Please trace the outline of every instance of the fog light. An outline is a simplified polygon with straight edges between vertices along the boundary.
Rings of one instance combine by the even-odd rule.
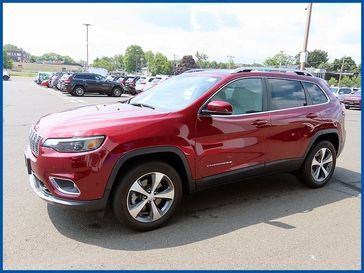
[[[59,191],[65,194],[73,195],[76,196],[80,195],[80,191],[75,183],[71,180],[62,178],[50,177],[49,178],[49,179],[53,186]]]

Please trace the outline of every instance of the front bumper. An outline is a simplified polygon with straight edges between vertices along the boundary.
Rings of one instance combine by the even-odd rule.
[[[91,172],[87,172],[84,177],[80,177],[78,181],[79,185],[84,191],[82,196],[75,197],[64,194],[55,188],[50,182],[48,178],[57,174],[56,177],[66,178],[69,171],[77,172],[80,169],[67,169],[66,162],[62,158],[50,157],[45,158],[35,157],[32,153],[29,146],[28,146],[24,153],[25,159],[25,163],[29,177],[29,182],[34,192],[42,199],[49,203],[56,205],[89,211],[97,211],[104,210],[107,205],[109,195],[109,191],[105,191],[103,183],[97,183],[94,181],[107,181],[107,179],[102,179],[98,172],[93,173]],[[66,172],[62,174],[58,172],[62,170]],[[78,172],[73,174],[79,176]],[[49,172],[53,170],[57,173]]]
[[[105,198],[97,200],[86,201],[68,200],[57,197],[51,194],[44,184],[32,173],[29,176],[29,182],[31,187],[36,194],[42,199],[51,204],[66,207],[88,211],[100,211],[105,209],[107,204],[107,199]]]

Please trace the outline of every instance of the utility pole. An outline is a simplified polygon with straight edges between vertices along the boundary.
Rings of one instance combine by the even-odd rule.
[[[343,70],[345,59],[346,58],[343,58],[342,65],[340,71],[339,79],[338,83],[338,87],[340,87],[341,81]]]
[[[88,41],[88,29],[90,25],[91,27],[91,24],[85,23],[86,24],[82,24],[86,26],[86,68],[88,68],[89,64],[89,56]]]
[[[303,45],[303,49],[300,55],[300,61],[301,65],[300,66],[300,70],[304,70],[305,66],[305,64],[307,61],[307,57],[308,53],[307,52],[307,48],[309,33],[311,19],[312,7],[312,3],[310,3],[307,9],[307,14],[305,30],[304,41]]]

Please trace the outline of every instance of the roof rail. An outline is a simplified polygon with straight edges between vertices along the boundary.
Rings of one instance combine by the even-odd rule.
[[[182,74],[188,73],[199,72],[211,70],[212,69],[203,69],[197,68],[195,69],[190,69],[183,72]]]
[[[313,76],[309,71],[305,70],[292,69],[284,68],[263,67],[240,67],[231,71],[230,73],[234,73],[249,72],[260,72],[258,71],[265,72],[273,72],[290,73],[294,73],[298,75],[309,76],[313,77]]]

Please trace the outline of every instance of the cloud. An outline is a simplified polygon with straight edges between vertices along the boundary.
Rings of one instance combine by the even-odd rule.
[[[234,62],[252,63],[253,61],[260,62],[282,50],[287,54],[296,55],[302,48],[307,4],[301,3],[288,4],[248,3],[230,4],[199,4],[181,3],[157,4],[141,3],[85,4],[61,3],[46,4],[4,3],[3,16],[3,43],[12,43],[36,55],[51,51],[70,56],[77,60],[86,58],[85,28],[82,24],[87,22],[92,24],[89,34],[90,50],[90,59],[124,53],[128,45],[139,44],[145,50],[161,52],[171,59],[175,54],[177,59],[187,54],[192,55],[197,51],[208,54],[210,60],[227,61],[227,55],[235,56]],[[314,3],[313,8],[308,50],[321,49],[328,51],[331,60],[347,55],[352,56],[356,62],[360,64],[361,52],[360,36],[361,31],[360,3],[352,3],[324,4]]]
[[[193,31],[193,26],[191,22],[191,15],[190,17],[191,8],[183,5],[178,7],[169,5],[165,6],[149,7],[147,5],[141,9],[138,17],[145,22],[152,24],[158,27],[178,28],[187,31]]]

